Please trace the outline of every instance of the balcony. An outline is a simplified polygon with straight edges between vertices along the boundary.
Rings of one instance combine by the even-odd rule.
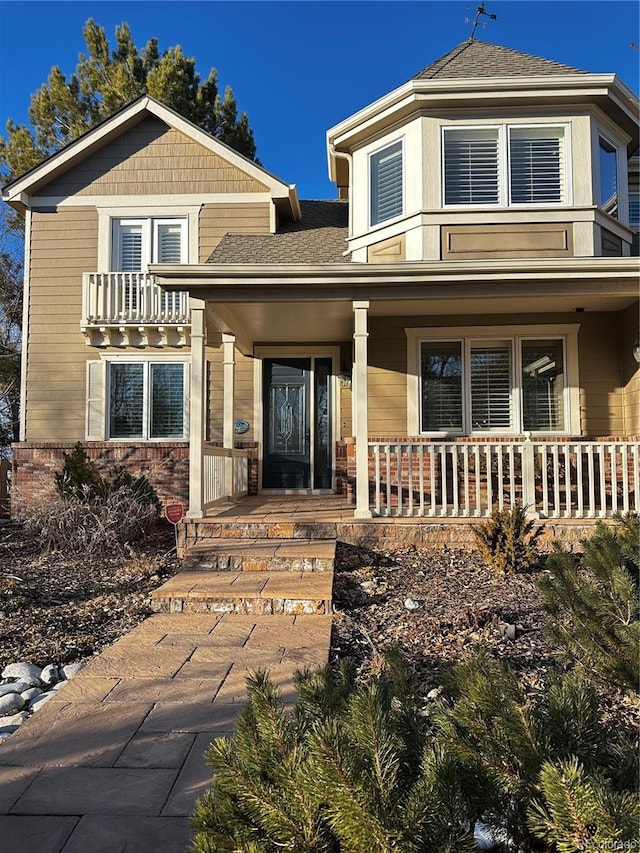
[[[188,292],[164,292],[155,282],[153,276],[143,272],[118,272],[100,273],[90,272],[83,274],[83,284],[81,329],[88,345],[97,347],[114,346],[124,347],[129,346],[164,346],[181,347],[189,344],[190,317]]]

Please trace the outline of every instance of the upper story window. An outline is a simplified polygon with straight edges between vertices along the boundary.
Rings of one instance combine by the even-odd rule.
[[[640,230],[640,187],[631,185],[629,188],[629,225],[636,230]]]
[[[372,226],[401,215],[403,211],[403,145],[401,139],[391,145],[375,153],[370,156],[370,194],[371,201],[370,220]]]
[[[112,267],[113,271],[132,272],[144,271],[149,263],[184,263],[187,259],[187,219],[151,218],[113,219],[112,252]]]
[[[604,137],[599,136],[599,195],[598,204],[603,210],[614,218],[618,218],[618,154],[616,146]]]
[[[537,126],[533,127],[500,125],[480,128],[443,128],[444,205],[496,206],[563,203],[567,201],[566,158],[566,132],[564,127]]]

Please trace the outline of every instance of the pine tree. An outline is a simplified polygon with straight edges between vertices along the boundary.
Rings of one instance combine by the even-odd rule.
[[[245,112],[238,117],[237,105],[232,90],[227,86],[223,97],[219,94],[216,70],[212,68],[204,81],[196,71],[195,59],[186,57],[179,45],[168,48],[161,56],[156,38],[151,38],[140,52],[134,43],[129,26],[125,23],[115,29],[116,45],[112,50],[103,28],[90,18],[83,29],[87,53],[80,55],[76,70],[68,79],[57,65],[52,68],[47,81],[32,97],[29,109],[30,126],[7,121],[7,139],[0,139],[0,172],[5,182],[22,174],[145,92],[151,95],[250,159],[256,160],[256,144]]]
[[[592,537],[582,543],[584,551],[579,561],[559,547],[547,562],[547,572],[538,583],[550,619],[548,633],[563,659],[578,663],[587,674],[609,684],[638,691],[640,676],[640,603],[638,598],[640,563],[640,518],[634,514],[619,519],[615,528],[599,523]]]
[[[476,849],[471,835],[461,822],[467,812],[454,765],[446,753],[430,748],[426,724],[390,668],[369,685],[357,686],[348,667],[338,679],[328,670],[300,673],[297,679],[298,700],[293,711],[286,713],[276,690],[263,673],[249,680],[249,705],[240,716],[235,734],[229,740],[216,739],[206,754],[214,773],[211,790],[198,803],[191,822],[195,831],[192,853],[223,850],[268,853],[285,850],[307,853],[469,853]]]

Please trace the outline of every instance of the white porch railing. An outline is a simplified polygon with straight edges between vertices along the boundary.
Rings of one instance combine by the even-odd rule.
[[[375,516],[484,517],[490,515],[493,507],[510,508],[518,501],[527,506],[531,514],[543,518],[607,518],[618,512],[640,511],[640,442],[501,442],[480,441],[476,442],[443,442],[369,443],[369,480],[372,487],[371,508]]]
[[[203,508],[205,509],[221,501],[243,497],[248,494],[248,476],[249,454],[248,450],[225,448],[206,444],[203,455]],[[232,463],[232,483],[231,494],[227,488],[227,472],[228,459]]]

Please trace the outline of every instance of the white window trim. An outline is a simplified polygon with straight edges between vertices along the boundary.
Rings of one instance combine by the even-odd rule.
[[[150,356],[133,354],[101,354],[101,359],[105,364],[104,395],[104,433],[106,441],[115,442],[128,442],[163,443],[189,440],[189,403],[190,397],[189,374],[190,357],[174,355]],[[110,364],[127,364],[129,363],[159,364],[170,363],[179,363],[183,365],[183,436],[179,438],[175,437],[163,437],[157,438],[133,436],[113,438],[109,436],[110,412]],[[148,393],[148,385],[143,400],[143,420],[145,432],[149,430]]]
[[[130,207],[118,206],[98,207],[98,267],[97,272],[112,272],[113,230],[113,220],[164,219],[178,221],[186,221],[185,250],[186,262],[192,264],[199,263],[199,245],[198,241],[199,227],[199,216],[202,204],[173,206],[169,205]]]
[[[406,206],[406,152],[405,137],[401,136],[393,139],[385,140],[384,144],[369,152],[367,156],[367,179],[368,191],[367,195],[368,205],[368,209],[367,218],[369,229],[376,229],[401,220],[405,216]],[[372,203],[373,197],[372,174],[372,158],[399,142],[401,145],[402,185],[401,212],[396,216],[373,223],[372,218]]]
[[[441,200],[442,208],[451,210],[506,209],[520,208],[533,209],[559,208],[572,206],[572,184],[571,124],[567,122],[536,124],[509,123],[472,125],[441,125],[441,167]],[[445,138],[447,131],[496,131],[498,142],[497,160],[498,176],[498,202],[494,204],[456,204],[446,203],[445,154]],[[510,136],[512,130],[556,130],[562,142],[563,152],[563,160],[560,178],[563,199],[559,202],[511,202],[510,173]]]
[[[554,435],[580,435],[578,336],[580,324],[550,325],[438,327],[404,328],[407,339],[407,434],[440,437],[522,435],[521,412],[521,349],[518,342],[528,339],[564,339],[566,386],[563,391],[563,399],[565,410],[565,430],[553,430]],[[475,342],[484,339],[513,341],[512,372],[513,429],[504,431],[476,432],[465,429],[468,408],[467,389],[463,387],[463,431],[449,433],[420,430],[421,357],[420,348],[422,342],[463,340],[467,351],[471,340]],[[545,431],[538,433],[542,438],[549,434]]]

